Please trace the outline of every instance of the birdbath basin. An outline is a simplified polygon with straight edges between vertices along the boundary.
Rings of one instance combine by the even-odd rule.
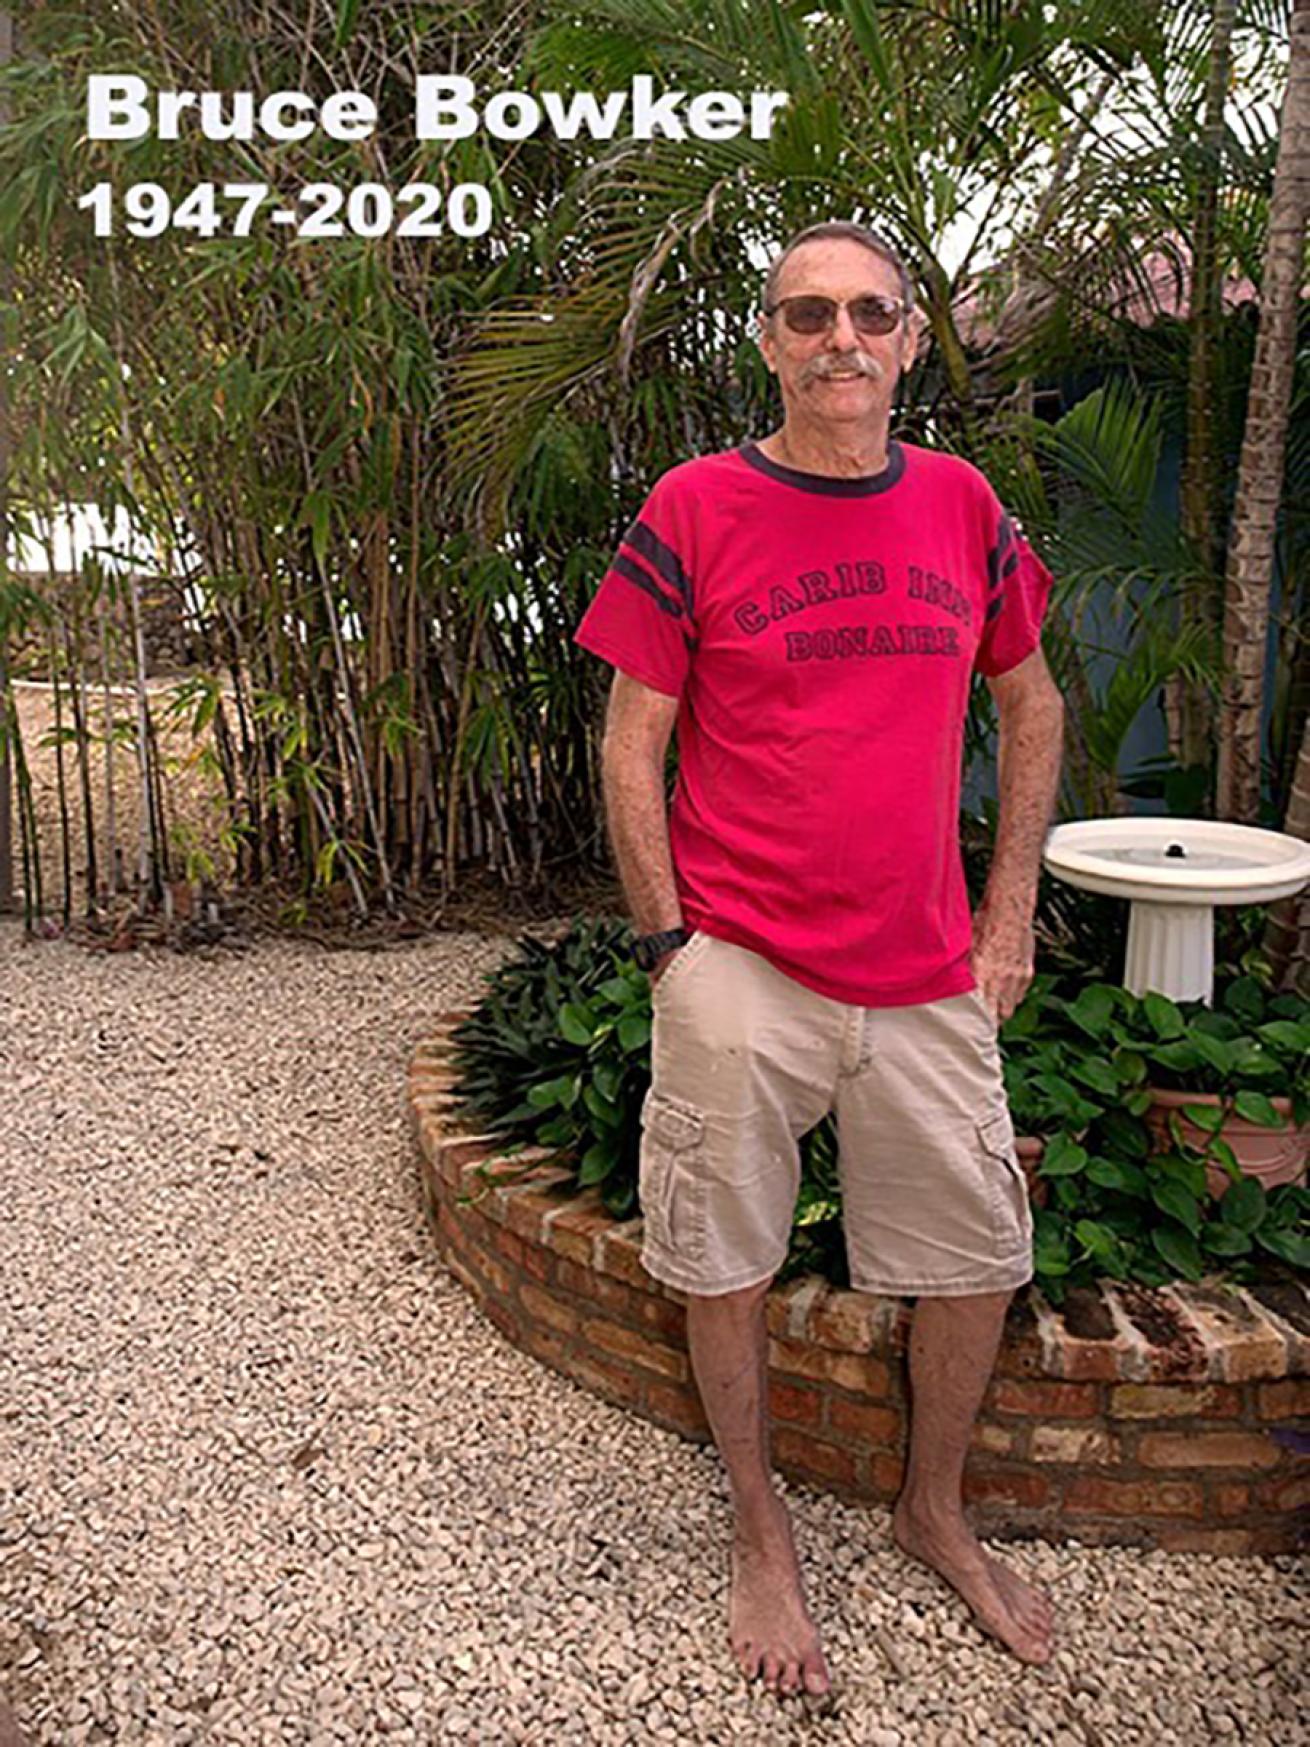
[[[1211,1000],[1213,991],[1213,910],[1215,905],[1267,903],[1298,893],[1310,880],[1310,845],[1283,833],[1239,824],[1197,819],[1118,817],[1067,822],[1049,831],[1043,854],[1051,874],[1078,888],[1126,899],[1131,903],[1123,984],[1136,995],[1153,990],[1177,1000]]]

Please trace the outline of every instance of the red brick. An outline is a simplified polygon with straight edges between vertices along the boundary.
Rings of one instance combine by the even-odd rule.
[[[782,1338],[805,1339],[808,1332],[809,1320],[814,1308],[823,1303],[828,1293],[827,1285],[815,1275],[803,1275],[770,1289],[765,1300],[766,1327],[769,1334]]]
[[[1274,1467],[1280,1462],[1281,1453],[1278,1446],[1261,1434],[1235,1430],[1212,1432],[1192,1432],[1184,1434],[1146,1433],[1141,1436],[1138,1447],[1138,1460],[1142,1465],[1153,1468],[1185,1468],[1218,1466],[1241,1469]]]
[[[1267,1550],[1261,1531],[1253,1528],[1232,1528],[1228,1529],[1200,1528],[1174,1524],[1162,1524],[1152,1527],[1152,1536],[1161,1550],[1179,1553],[1201,1552],[1229,1556],[1244,1556]]]
[[[832,1290],[810,1310],[808,1321],[809,1338],[817,1344],[853,1353],[868,1353],[878,1346],[882,1312],[882,1301],[868,1294],[852,1291]]]
[[[1048,1381],[1024,1381],[1001,1377],[990,1384],[989,1393],[992,1399],[985,1404],[992,1410],[1045,1418],[1089,1418],[1097,1412],[1099,1391],[1095,1384]]]
[[[1257,1496],[1262,1507],[1281,1513],[1288,1512],[1300,1512],[1310,1508],[1310,1473],[1303,1468],[1299,1471],[1261,1482],[1257,1490]]]
[[[638,1221],[614,1227],[600,1236],[600,1266],[603,1272],[641,1291],[650,1292],[653,1285],[652,1277],[642,1263]]]
[[[1200,1518],[1205,1514],[1203,1489],[1198,1482],[1148,1479],[1120,1479],[1083,1475],[1070,1479],[1064,1497],[1065,1512],[1134,1517],[1178,1516]]]
[[[963,1498],[969,1502],[1002,1502],[1025,1508],[1038,1508],[1046,1503],[1050,1495],[1050,1483],[1046,1476],[1018,1469],[977,1469],[967,1465],[963,1481]]]
[[[568,1357],[570,1342],[566,1335],[534,1322],[524,1320],[521,1332],[521,1340],[524,1350],[556,1369],[567,1372],[569,1368]]]
[[[993,1370],[998,1378],[1025,1380],[1042,1378],[1046,1373],[1045,1358],[1040,1341],[1035,1334],[1024,1334],[1021,1338],[1008,1334],[1003,1338]]]
[[[449,1250],[443,1254],[443,1265],[480,1304],[486,1294],[486,1288],[484,1282],[464,1261],[457,1251]]]
[[[619,1358],[641,1365],[664,1376],[680,1380],[688,1377],[688,1361],[686,1356],[621,1324],[599,1318],[589,1318],[582,1324],[581,1335],[590,1345],[599,1347]]]
[[[552,1250],[580,1264],[591,1267],[596,1237],[612,1228],[615,1222],[598,1204],[594,1206],[584,1204],[584,1197],[579,1197],[574,1204],[566,1206],[551,1218],[546,1234],[546,1241]]]
[[[571,1333],[576,1331],[579,1321],[576,1311],[552,1294],[529,1282],[520,1283],[519,1296],[524,1312],[534,1322],[544,1324],[551,1328]]]
[[[613,1277],[604,1274],[590,1273],[589,1296],[617,1319],[658,1334],[680,1351],[686,1348],[686,1309],[646,1290],[636,1289]],[[578,1265],[565,1261],[559,1264],[562,1269],[574,1270]]]
[[[1260,1418],[1270,1420],[1287,1420],[1310,1417],[1310,1378],[1288,1378],[1281,1381],[1261,1383],[1258,1387],[1258,1410]]]
[[[1128,1383],[1112,1388],[1108,1395],[1108,1410],[1111,1417],[1152,1419],[1181,1417],[1230,1418],[1240,1415],[1242,1404],[1240,1388],[1232,1385],[1156,1384]]]
[[[898,1496],[903,1486],[906,1466],[904,1457],[880,1451],[873,1451],[870,1457],[869,1469],[871,1482],[875,1495],[883,1499],[892,1499]]]
[[[516,1346],[520,1344],[520,1327],[518,1319],[509,1307],[497,1299],[489,1297],[484,1304],[484,1309],[487,1316],[506,1339]]]
[[[1030,1460],[1085,1465],[1103,1465],[1117,1461],[1117,1446],[1110,1433],[1101,1425],[1066,1426],[1041,1424],[1033,1427],[1029,1437],[1028,1455]]]
[[[813,1426],[819,1424],[822,1414],[822,1397],[816,1389],[793,1385],[771,1376],[768,1386],[768,1407],[773,1420]]]
[[[892,1384],[888,1363],[877,1356],[849,1353],[778,1338],[770,1338],[768,1345],[769,1364],[773,1370],[819,1382],[831,1382],[846,1390],[876,1399],[886,1399]]]
[[[555,1264],[555,1281],[561,1288],[579,1298],[592,1302],[599,1302],[600,1283],[603,1277],[598,1275],[589,1267],[567,1258],[559,1258]]]
[[[683,1387],[651,1381],[646,1388],[646,1407],[649,1414],[660,1423],[696,1438],[708,1436],[710,1428],[700,1397],[692,1386]]]
[[[1212,1495],[1216,1513],[1222,1517],[1227,1517],[1243,1515],[1251,1508],[1252,1489],[1248,1484],[1224,1482],[1214,1486]]]
[[[511,1276],[500,1260],[481,1244],[470,1241],[465,1247],[464,1257],[502,1298],[507,1298],[512,1294],[513,1284]]]
[[[1000,1426],[981,1419],[976,1421],[971,1431],[970,1448],[998,1455],[1011,1455],[1015,1453],[1020,1435],[1014,1428]]]
[[[1059,1372],[1065,1379],[1081,1381],[1116,1382],[1122,1374],[1122,1361],[1129,1348],[1128,1342],[1081,1340],[1062,1332],[1059,1341]]]
[[[558,1198],[534,1185],[504,1198],[504,1224],[509,1230],[530,1241],[537,1243],[542,1241],[543,1217],[560,1204]]]
[[[614,1363],[591,1350],[583,1353],[575,1349],[568,1354],[566,1362],[569,1372],[582,1384],[605,1398],[630,1406],[635,1405],[640,1395],[640,1381],[629,1366]]]
[[[786,1426],[774,1428],[771,1438],[772,1454],[779,1466],[807,1477],[814,1477],[849,1487],[854,1485],[856,1478],[856,1461],[853,1452],[818,1439],[809,1432]]]
[[[828,1398],[828,1422],[834,1432],[858,1440],[864,1446],[894,1447],[902,1440],[904,1429],[901,1415],[893,1408],[868,1404],[834,1394]]]

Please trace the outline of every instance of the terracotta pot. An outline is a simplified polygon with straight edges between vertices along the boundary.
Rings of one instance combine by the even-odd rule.
[[[1030,1201],[1037,1207],[1046,1207],[1049,1182],[1037,1174],[1044,1147],[1044,1141],[1041,1137],[1016,1136],[1015,1142],[1016,1154],[1024,1170],[1027,1181]]]
[[[1220,1130],[1220,1137],[1232,1147],[1242,1173],[1257,1179],[1268,1189],[1290,1182],[1305,1182],[1310,1151],[1310,1124],[1291,1126],[1291,1100],[1287,1097],[1273,1097],[1270,1102],[1289,1122],[1283,1129],[1270,1128],[1230,1114]],[[1156,1151],[1169,1150],[1173,1145],[1168,1119],[1171,1112],[1177,1111],[1180,1130],[1186,1143],[1203,1151],[1209,1136],[1181,1112],[1186,1104],[1217,1106],[1221,1101],[1219,1095],[1148,1087],[1152,1101],[1143,1118],[1156,1137]],[[1221,1197],[1233,1181],[1222,1166],[1207,1164],[1207,1185],[1212,1195]]]

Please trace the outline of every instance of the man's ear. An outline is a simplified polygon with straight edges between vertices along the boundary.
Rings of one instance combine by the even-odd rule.
[[[926,311],[917,306],[909,312],[906,321],[907,336],[904,367],[909,369],[922,349],[924,335],[930,326],[930,319]]]
[[[775,344],[771,334],[769,318],[761,312],[757,319],[758,323],[754,337],[769,370],[776,373],[775,352]]]

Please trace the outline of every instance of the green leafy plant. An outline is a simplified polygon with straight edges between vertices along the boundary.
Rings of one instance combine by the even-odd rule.
[[[1295,995],[1270,993],[1251,977],[1234,978],[1221,988],[1214,1011],[1198,1001],[1179,1005],[1152,993],[1140,998],[1113,984],[1090,984],[1069,1001],[1054,993],[1052,975],[1042,974],[1001,1029],[1007,1095],[1017,1128],[1045,1139],[1039,1175],[1048,1181],[1048,1205],[1034,1210],[1035,1270],[1040,1286],[1053,1301],[1102,1274],[1152,1285],[1224,1270],[1236,1279],[1253,1279],[1262,1254],[1299,1269],[1310,1266],[1305,1189],[1286,1184],[1268,1194],[1260,1183],[1242,1176],[1231,1149],[1217,1132],[1229,1110],[1275,1127],[1282,1121],[1269,1094],[1292,1096],[1294,1109],[1304,1109],[1307,1044],[1306,1003]],[[1169,1123],[1172,1146],[1160,1150],[1145,1119],[1155,1086],[1171,1078],[1186,1090],[1218,1092],[1222,1103],[1183,1107],[1204,1133],[1202,1145],[1191,1144],[1176,1120]],[[1223,1164],[1235,1182],[1217,1202],[1207,1191],[1206,1165]]]
[[[575,918],[554,945],[526,936],[519,939],[519,954],[488,976],[488,993],[472,1017],[457,1026],[454,1036],[460,1078],[454,1090],[468,1112],[507,1137],[507,1151],[531,1145],[549,1148],[576,1173],[579,1186],[598,1185],[607,1210],[620,1219],[636,1212],[641,1102],[649,1080],[650,1002],[648,977],[631,962],[632,928],[621,920]]]

